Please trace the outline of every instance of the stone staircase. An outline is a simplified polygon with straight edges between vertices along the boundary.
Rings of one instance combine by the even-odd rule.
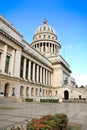
[[[21,98],[18,98],[14,96],[9,96],[11,97],[0,97],[0,103],[8,103],[11,102],[9,103],[16,102],[21,102],[22,101]]]

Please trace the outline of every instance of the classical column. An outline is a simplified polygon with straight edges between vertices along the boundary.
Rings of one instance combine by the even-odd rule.
[[[50,85],[52,85],[52,71],[50,74]]]
[[[23,70],[23,77],[25,80],[26,74],[26,58],[24,58]]]
[[[51,85],[51,72],[49,70],[49,85]]]
[[[19,77],[20,77],[20,68],[21,56],[21,50],[16,50],[15,56],[15,60],[14,71],[14,76]]]
[[[5,45],[3,51],[3,52],[1,56],[1,68],[2,72],[5,72],[5,66],[6,62],[7,50],[7,45]]]
[[[43,69],[43,84],[45,84],[45,69]]]
[[[47,73],[48,73],[46,69],[46,85],[47,83],[47,78],[48,80]]]
[[[11,59],[10,57],[9,69],[11,75],[13,75],[14,69],[14,63],[15,53],[15,49],[13,49]]]
[[[31,61],[29,59],[28,68],[28,80],[31,81]]]
[[[47,85],[49,85],[49,71],[47,71]]]
[[[45,49],[47,53],[48,51],[47,42],[46,44],[45,42]]]
[[[33,63],[33,80],[35,83],[35,63]]]
[[[50,52],[50,43],[48,43],[48,52]]]
[[[39,65],[37,65],[37,74],[36,81],[39,82]]]
[[[40,67],[40,83],[42,83],[42,67]]]

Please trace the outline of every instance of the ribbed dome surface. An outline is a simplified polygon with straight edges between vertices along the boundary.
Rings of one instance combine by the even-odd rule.
[[[46,32],[56,34],[53,28],[47,24],[47,20],[43,20],[43,24],[36,29],[35,34],[42,33],[42,32]]]
[[[42,39],[47,40],[52,40],[56,41],[57,39],[56,33],[55,32],[53,28],[47,24],[47,20],[43,20],[43,24],[36,29],[33,39],[35,41],[40,40],[44,40]]]

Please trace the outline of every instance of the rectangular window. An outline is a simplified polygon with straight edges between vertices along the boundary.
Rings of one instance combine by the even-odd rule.
[[[6,63],[5,67],[5,71],[7,74],[9,70],[9,66],[10,56],[7,55],[6,58]]]

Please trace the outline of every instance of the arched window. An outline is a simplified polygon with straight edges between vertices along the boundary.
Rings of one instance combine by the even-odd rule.
[[[6,83],[4,89],[4,96],[7,97],[9,96],[10,92],[10,84],[8,83]]]
[[[38,88],[36,88],[36,97],[38,94]]]
[[[26,90],[26,96],[29,96],[29,87],[27,87]]]
[[[34,88],[32,86],[31,91],[31,96],[34,96]]]
[[[25,87],[21,86],[20,91],[20,96],[24,96],[24,88]]]

